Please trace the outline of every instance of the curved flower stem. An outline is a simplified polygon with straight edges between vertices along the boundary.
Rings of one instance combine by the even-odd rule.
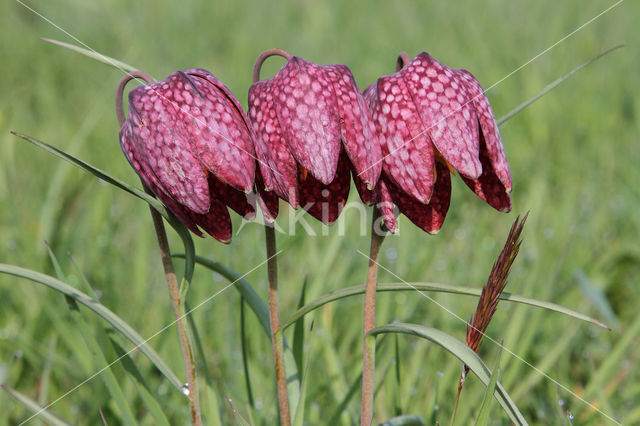
[[[156,82],[153,78],[147,74],[141,71],[133,71],[126,74],[122,77],[117,86],[115,100],[116,116],[121,127],[125,120],[122,98],[125,86],[130,81],[134,79],[141,79],[150,84]]]
[[[275,228],[268,223],[265,223],[265,235],[268,275],[269,289],[269,310],[271,334],[272,346],[274,357],[276,380],[279,408],[280,422],[281,426],[290,426],[291,422],[289,404],[286,371],[285,372],[283,337],[279,315],[278,300],[277,277],[277,258]],[[280,49],[270,49],[262,53],[256,60],[254,66],[252,75],[254,84],[260,80],[260,74],[261,66],[268,57],[276,55],[281,56],[288,60],[292,56],[287,52]]]
[[[362,394],[361,413],[361,426],[368,426],[372,424],[373,418],[374,384],[375,358],[375,339],[367,338],[368,332],[375,327],[376,292],[379,252],[385,236],[385,232],[381,230],[379,224],[380,213],[378,208],[374,207],[371,228],[371,240],[368,271],[365,290],[363,340]]]
[[[256,61],[254,65],[252,77],[254,83],[260,81],[260,72],[262,65],[267,58],[271,56],[281,56],[288,60],[293,56],[285,51],[281,49],[269,49],[260,54]]]
[[[274,355],[277,391],[279,404],[280,420],[281,426],[290,426],[290,416],[286,374],[284,362],[283,336],[280,324],[278,305],[277,278],[277,271],[276,240],[274,227],[265,223],[265,234],[267,258],[269,289],[269,304],[270,322],[272,337],[272,346]]]
[[[399,71],[410,62],[410,58],[406,52],[401,52],[398,57],[396,63],[395,71],[397,72]]]
[[[196,371],[185,312],[184,297],[180,298],[180,290],[172,262],[170,249],[164,225],[161,216],[153,207],[149,206],[157,238],[170,297],[178,329],[179,339],[183,355],[187,379],[189,405],[192,425],[202,426],[202,422]],[[125,75],[120,81],[116,90],[116,112],[120,127],[124,122],[124,111],[122,103],[122,95],[125,87],[129,80],[141,78],[148,83],[154,83],[153,78],[140,71],[135,71]],[[156,196],[146,186],[142,181],[145,190],[149,195]]]

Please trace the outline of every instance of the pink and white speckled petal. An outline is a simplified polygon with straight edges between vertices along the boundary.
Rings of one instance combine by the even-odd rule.
[[[284,138],[295,159],[317,179],[325,184],[329,184],[335,176],[340,150],[339,117],[337,105],[332,85],[325,77],[319,66],[294,56],[284,66],[273,79],[275,109],[282,129]]]
[[[121,131],[121,138],[126,138],[129,145],[135,148],[140,157],[139,161],[145,176],[164,192],[181,204],[198,213],[206,213],[209,209],[209,191],[205,172],[198,159],[192,152],[189,134],[183,123],[181,114],[177,110],[170,83],[168,89],[162,89],[163,83],[137,87],[129,93],[129,116]]]
[[[397,74],[381,77],[377,82],[378,103],[374,102],[371,98],[376,92],[368,89],[367,94],[369,104],[375,106],[372,114],[381,143],[383,159],[383,170],[401,189],[423,203],[427,203],[431,198],[433,186],[434,154],[432,144],[427,133],[423,131],[424,125],[402,77]]]
[[[424,52],[417,56],[404,68],[399,73],[403,78],[426,126],[423,130],[429,133],[434,144],[447,161],[460,173],[471,178],[477,178],[482,172],[482,167],[478,158],[479,152],[478,124],[474,107],[469,93],[463,79],[458,76],[453,70],[441,64],[428,54]]]
[[[180,110],[194,149],[203,165],[220,179],[238,189],[247,192],[251,191],[254,183],[255,163],[255,156],[252,137],[242,110],[237,108],[237,101],[228,97],[229,92],[220,90],[222,84],[205,70],[192,70],[189,74],[177,73],[182,80],[176,83],[182,85],[173,88],[174,97],[179,104]]]
[[[510,172],[497,124],[490,103],[481,86],[474,76],[469,72],[463,69],[458,69],[454,71],[467,81],[467,88],[473,99],[473,101],[479,121],[481,130],[484,136],[491,164],[497,176],[509,193],[511,191],[512,183]]]
[[[297,170],[297,165],[295,160],[282,136],[282,130],[274,107],[273,84],[271,80],[264,80],[253,84],[249,90],[249,119],[252,124],[255,135],[255,149],[261,173],[264,180],[264,187],[275,192],[280,197],[290,203],[293,208],[298,207]]]
[[[359,178],[356,171],[352,169],[352,175],[354,182],[356,188],[362,202],[368,205],[373,205],[375,200],[376,195],[375,194],[376,188],[370,189],[368,188],[366,183]],[[382,181],[379,178],[378,182]]]
[[[508,213],[511,209],[511,200],[509,192],[500,179],[494,168],[484,139],[481,134],[480,158],[483,166],[483,173],[478,179],[471,179],[461,176],[464,181],[479,197],[497,210]]]
[[[385,178],[381,176],[377,189],[376,187],[378,201],[376,206],[379,210],[385,226],[390,233],[396,233],[398,228],[397,219],[395,215],[393,199],[385,182]]]
[[[429,204],[422,204],[398,188],[390,181],[386,182],[394,202],[398,207],[401,213],[405,214],[414,224],[431,234],[437,233],[440,229],[446,217],[450,202],[451,187],[450,173],[446,165],[437,160],[436,165],[437,178],[435,182],[433,195]]]
[[[332,83],[337,101],[340,118],[340,130],[344,147],[356,171],[361,179],[371,187],[375,186],[381,172],[382,164],[382,156],[374,122],[349,68],[344,65],[330,65],[321,67],[325,74]]]
[[[316,179],[308,172],[305,177],[304,173],[299,174],[300,199],[300,204],[310,215],[326,224],[331,224],[337,219],[347,200],[350,188],[350,175],[351,177],[348,155],[342,150],[339,161],[335,177],[330,184],[326,185]]]
[[[260,173],[256,174],[256,183],[260,207],[263,213],[263,216],[266,223],[273,223],[276,219],[279,212],[279,199],[276,193],[272,191],[266,191],[263,189],[264,187]]]

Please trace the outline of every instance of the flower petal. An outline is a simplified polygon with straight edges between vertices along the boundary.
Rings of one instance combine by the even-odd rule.
[[[472,97],[475,108],[486,145],[491,163],[495,173],[508,192],[511,192],[512,182],[508,164],[501,140],[497,124],[490,104],[480,84],[471,73],[463,69],[458,69],[454,71],[467,81],[467,88]]]
[[[141,167],[141,175],[179,203],[198,213],[206,213],[209,209],[209,191],[205,172],[198,159],[192,152],[190,139],[181,117],[177,110],[178,104],[174,99],[170,81],[138,87],[130,91],[129,98],[130,109],[129,115],[120,132],[121,147],[135,148],[139,156],[138,162]],[[178,79],[174,74],[170,78]]]
[[[480,198],[499,211],[508,212],[511,210],[511,199],[509,193],[510,188],[507,189],[497,174],[492,162],[483,136],[481,135],[480,159],[483,166],[483,173],[478,179],[471,179],[461,176],[464,181]]]
[[[279,210],[279,199],[276,193],[271,191],[265,191],[258,181],[259,177],[258,176],[257,183],[259,198],[259,202],[263,215],[264,219],[266,223],[273,223],[277,217]]]
[[[332,85],[319,66],[294,56],[285,65],[273,79],[276,111],[286,141],[296,160],[318,180],[325,184],[329,184],[335,176],[340,152],[339,115]]]
[[[227,184],[226,184],[214,176],[210,176],[209,179],[210,190],[212,199],[217,199],[232,209],[246,220],[249,221],[255,219],[255,192],[247,193],[238,190]]]
[[[310,173],[305,176],[302,171],[299,176],[300,199],[300,205],[312,216],[326,224],[331,224],[337,219],[347,200],[350,188],[350,175],[349,160],[346,153],[342,150],[335,177],[331,183],[326,185],[313,177]]]
[[[383,159],[383,169],[394,182],[404,191],[423,203],[428,202],[432,195],[434,157],[433,148],[428,136],[423,130],[424,125],[409,94],[405,83],[401,76],[396,74],[378,78],[376,90],[368,89],[364,92],[368,102],[373,108],[372,114],[381,143]]]
[[[200,160],[206,168],[223,181],[242,191],[249,192],[253,189],[255,168],[255,155],[252,138],[244,112],[233,96],[219,80],[205,70],[195,69],[180,74],[182,81],[178,81],[173,91],[175,99],[179,102],[187,129]]]
[[[437,233],[440,229],[445,219],[448,209],[450,201],[451,188],[450,173],[447,167],[438,160],[436,164],[437,177],[435,183],[433,195],[429,203],[425,205],[416,200],[398,188],[390,181],[386,181],[389,187],[389,191],[392,197],[394,202],[398,207],[401,213],[405,214],[414,224],[431,234]]]
[[[418,55],[398,73],[403,77],[426,126],[423,130],[429,133],[433,142],[439,151],[450,164],[463,175],[473,178],[480,176],[482,169],[479,159],[479,137],[478,124],[473,104],[464,79],[456,74],[453,70],[441,64],[424,51]]]
[[[381,178],[377,187],[378,201],[376,206],[379,210],[385,226],[390,233],[396,233],[398,228],[397,219],[395,213],[393,200],[388,188],[383,178]]]
[[[298,208],[297,169],[297,164],[283,138],[281,127],[274,108],[273,85],[272,80],[264,80],[253,84],[249,90],[249,116],[256,135],[255,148],[265,187],[274,191],[277,195],[290,203],[293,208]]]
[[[220,200],[212,199],[210,211],[206,214],[197,214],[191,213],[191,215],[198,225],[199,227],[219,241],[225,243],[229,243],[232,235],[232,226],[230,217],[226,206]]]
[[[332,83],[337,101],[340,118],[340,130],[344,147],[359,177],[370,187],[374,187],[380,175],[382,164],[382,157],[381,150],[373,120],[349,68],[344,65],[331,65],[321,67]]]

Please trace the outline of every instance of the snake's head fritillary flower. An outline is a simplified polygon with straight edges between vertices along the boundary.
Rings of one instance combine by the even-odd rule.
[[[377,191],[377,202],[387,206],[395,203],[400,211],[419,227],[430,233],[436,233],[442,225],[449,207],[451,187],[450,173],[458,172],[464,181],[479,197],[498,210],[508,212],[511,208],[511,177],[495,119],[490,104],[480,85],[472,74],[465,70],[447,68],[423,51],[398,72],[380,78],[363,93],[371,110],[382,145],[383,171]],[[380,208],[387,228],[393,232],[398,226],[390,208]]]
[[[121,124],[120,141],[123,152],[145,185],[193,232],[202,237],[200,228],[222,242],[231,241],[231,223],[227,206],[246,218],[254,217],[255,209],[250,196],[253,189],[255,173],[255,155],[253,145],[253,131],[243,110],[231,92],[216,77],[202,69],[173,72],[163,81],[137,87],[129,93],[129,110],[127,119]]]
[[[256,134],[255,149],[264,181],[264,187],[286,201],[294,208],[300,206],[325,224],[335,222],[349,194],[351,170],[367,187],[372,188],[377,184],[381,169],[381,149],[370,113],[349,69],[343,65],[332,65],[320,66],[282,51],[266,51],[258,60],[254,69],[254,82],[249,91],[249,116]],[[289,60],[273,78],[259,81],[259,69],[264,59],[273,54],[280,54]]]

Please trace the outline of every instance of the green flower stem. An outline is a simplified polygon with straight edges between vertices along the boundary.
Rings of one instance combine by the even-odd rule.
[[[186,281],[182,293],[178,284],[171,257],[170,249],[162,217],[154,208],[149,206],[157,238],[170,297],[178,329],[179,339],[183,355],[187,379],[189,406],[192,424],[196,426],[202,426],[202,422],[196,371],[188,327],[186,319],[185,302],[186,291],[189,287]],[[121,127],[125,120],[122,97],[126,84],[132,79],[142,79],[149,83],[154,83],[153,79],[146,74],[139,71],[134,71],[125,75],[120,81],[116,90],[116,114]],[[151,196],[156,197],[143,183],[145,190]]]
[[[375,338],[367,338],[367,334],[375,327],[375,316],[376,294],[377,279],[379,252],[385,236],[384,232],[381,232],[379,224],[380,213],[377,208],[373,208],[373,213],[371,231],[371,241],[369,263],[365,290],[363,340],[362,394],[361,413],[361,426],[368,426],[372,424],[373,418],[373,405],[375,388],[374,383],[375,359]]]
[[[181,346],[186,370],[188,389],[188,396],[191,419],[193,425],[202,426],[202,422],[196,371],[188,327],[186,319],[185,305],[184,295],[180,298],[180,288],[178,284],[171,258],[170,250],[165,229],[161,216],[153,207],[149,207],[153,221],[161,254],[162,261],[171,301],[178,329],[179,338]],[[149,190],[145,188],[150,195],[152,195]]]
[[[276,379],[280,418],[280,422],[282,426],[290,426],[291,422],[287,386],[287,382],[284,361],[283,335],[281,330],[278,306],[277,274],[276,240],[274,227],[265,223],[265,234],[267,259],[269,290],[269,311],[272,340],[272,346],[274,355]]]
[[[286,371],[285,372],[283,334],[280,323],[278,303],[277,274],[277,262],[276,239],[274,227],[268,223],[265,223],[265,236],[268,274],[269,290],[269,312],[272,346],[274,357],[277,390],[279,407],[280,421],[281,426],[290,426],[291,420],[288,395]],[[257,58],[253,69],[252,78],[254,84],[260,80],[260,74],[261,66],[268,57],[276,55],[281,56],[288,60],[292,56],[287,52],[280,49],[271,49],[264,52]]]

